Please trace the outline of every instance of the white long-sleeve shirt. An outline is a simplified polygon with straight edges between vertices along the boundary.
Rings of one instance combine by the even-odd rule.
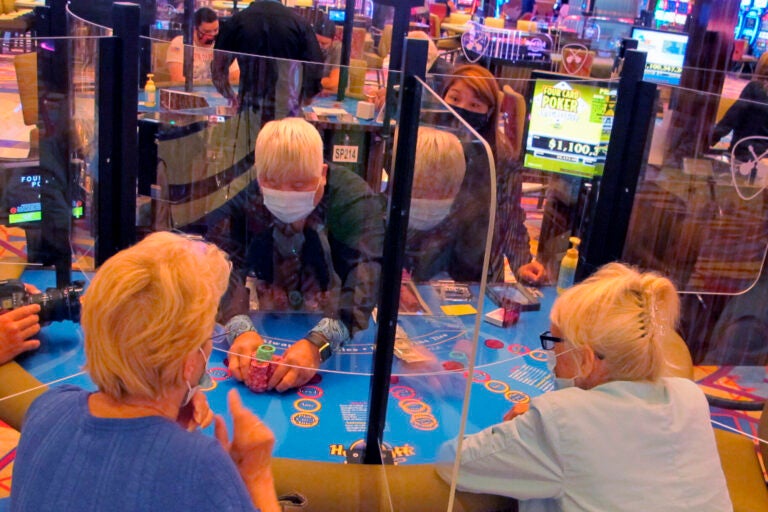
[[[686,379],[666,378],[656,383],[615,381],[587,390],[569,388],[545,394],[533,399],[529,411],[513,420],[496,425],[464,438],[461,447],[461,463],[457,487],[461,490],[502,495],[520,499],[520,512],[557,511],[623,512],[674,511],[720,512],[732,509],[711,426],[706,398],[696,384]],[[458,444],[455,439],[441,447],[441,460],[454,461]],[[450,480],[452,466],[447,463],[438,465],[438,471],[444,479]]]

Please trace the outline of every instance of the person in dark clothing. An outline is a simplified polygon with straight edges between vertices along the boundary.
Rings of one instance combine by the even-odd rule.
[[[768,60],[761,60],[756,68],[754,79],[750,81],[742,91],[737,101],[731,106],[723,117],[716,125],[713,131],[713,145],[729,133],[733,132],[729,150],[737,160],[744,162],[761,159],[764,153],[768,151]],[[750,139],[739,144],[744,138],[760,136],[766,139]]]
[[[255,161],[256,180],[246,189],[207,216],[208,232],[207,238],[229,252],[238,279],[223,298],[218,321],[225,323],[231,345],[229,367],[236,379],[243,380],[250,363],[250,357],[263,342],[248,316],[244,301],[237,299],[244,277],[249,276],[255,282],[260,310],[317,312],[324,316],[309,333],[286,350],[282,364],[277,367],[268,386],[281,391],[303,385],[314,376],[316,368],[357,331],[365,329],[375,302],[378,285],[384,234],[384,200],[370,190],[362,178],[342,168],[329,169],[322,161],[322,140],[316,129],[303,119],[287,118],[270,122],[263,127],[256,140]]]
[[[237,13],[226,23],[222,25],[216,44],[217,50],[212,67],[212,77],[214,85],[223,96],[238,104],[241,111],[249,109],[255,113],[261,125],[273,119],[300,115],[301,106],[320,92],[324,58],[311,25],[292,10],[278,2],[271,0],[261,0],[252,3],[249,7]],[[241,71],[239,90],[237,99],[230,84],[228,74],[229,64],[236,57]]]

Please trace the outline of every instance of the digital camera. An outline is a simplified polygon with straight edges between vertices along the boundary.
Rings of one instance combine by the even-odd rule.
[[[41,323],[68,320],[79,323],[81,306],[80,300],[84,286],[84,281],[76,281],[72,284],[63,288],[48,288],[42,293],[30,293],[25,287],[24,283],[19,280],[0,280],[0,310],[9,311],[28,304],[36,304],[40,305],[39,319]]]

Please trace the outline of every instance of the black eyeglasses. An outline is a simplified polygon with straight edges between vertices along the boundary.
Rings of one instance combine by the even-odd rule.
[[[541,343],[542,348],[545,350],[553,350],[556,343],[563,342],[563,338],[553,336],[550,330],[546,330],[539,335]]]

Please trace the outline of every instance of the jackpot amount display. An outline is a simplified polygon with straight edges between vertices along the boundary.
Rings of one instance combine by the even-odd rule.
[[[565,81],[540,80],[535,83],[524,162],[527,167],[590,178],[602,173],[612,126],[616,97],[615,90],[590,83],[572,83]]]

